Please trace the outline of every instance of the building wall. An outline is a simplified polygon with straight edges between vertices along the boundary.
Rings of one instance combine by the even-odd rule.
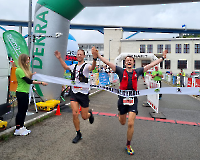
[[[168,70],[173,71],[171,72],[176,73],[180,72],[180,69],[178,69],[178,60],[187,60],[187,64],[188,68],[183,70],[186,71],[184,72],[190,74],[190,73],[195,70],[194,65],[194,60],[200,60],[200,53],[195,53],[195,44],[199,44],[200,42],[200,40],[198,39],[187,39],[183,38],[185,39],[175,39],[155,40],[121,40],[121,49],[122,53],[125,52],[136,53],[140,53],[140,45],[145,45],[146,49],[145,48],[145,53],[147,53],[147,46],[148,44],[152,44],[153,46],[153,54],[155,54],[158,58],[161,57],[162,57],[162,53],[158,53],[157,49],[157,45],[163,45],[163,50],[165,50],[165,45],[167,44],[171,44],[171,53],[168,53],[167,55],[167,59],[165,60],[169,60],[171,61],[171,65],[170,69],[165,69],[165,62],[163,62],[163,69],[161,69],[162,72],[166,72]],[[190,49],[189,53],[184,53],[184,44],[190,44],[189,51]],[[176,53],[176,44],[181,44],[181,53]],[[139,64],[138,65],[136,61],[136,67],[140,67]]]
[[[196,60],[200,60],[200,53],[195,53],[195,44],[200,44],[200,39],[198,38],[180,38],[164,39],[160,39],[152,40],[154,39],[145,40],[141,39],[133,40],[127,40],[123,39],[123,32],[121,28],[112,28],[106,29],[105,27],[104,32],[104,44],[99,43],[79,44],[79,47],[86,46],[84,49],[88,58],[87,60],[92,63],[92,55],[91,50],[92,46],[98,47],[99,50],[101,55],[104,55],[105,59],[109,59],[109,51],[110,53],[110,61],[115,64],[115,58],[121,54],[122,53],[140,53],[140,45],[145,45],[145,53],[148,54],[147,51],[147,45],[149,44],[153,45],[153,54],[155,54],[158,58],[162,57],[162,53],[158,53],[157,49],[157,45],[163,45],[163,50],[165,50],[165,45],[170,43],[171,47],[171,53],[168,53],[167,56],[166,60],[170,60],[171,64],[170,69],[165,69],[165,62],[163,62],[163,69],[159,69],[164,73],[167,71],[172,71],[173,73],[177,73],[181,71],[178,68],[178,60],[187,60],[188,69],[184,69],[185,73],[189,74],[193,71],[197,69],[194,68],[194,61]],[[141,61],[144,60],[152,60],[150,59],[136,59],[135,66],[137,68],[141,67]],[[184,53],[184,44],[190,44],[190,52],[188,53]],[[181,44],[181,53],[176,53],[176,44]],[[121,62],[121,67],[123,67],[123,62]],[[90,58],[89,60],[89,56],[90,54]],[[102,62],[101,65],[103,64]]]
[[[110,62],[114,63],[115,62],[115,58],[119,55],[121,54],[121,42],[120,42],[123,37],[123,32],[121,28],[114,29],[110,28],[105,28],[104,31],[104,57],[109,60],[109,51],[110,53]]]
[[[80,49],[83,49],[85,52],[86,57],[85,55],[85,61],[90,64],[92,64],[93,60],[92,51],[91,53],[91,48],[94,46],[98,49],[99,53],[104,56],[104,44],[102,43],[82,43],[78,44]],[[104,65],[104,63],[98,59],[96,62],[97,65]]]

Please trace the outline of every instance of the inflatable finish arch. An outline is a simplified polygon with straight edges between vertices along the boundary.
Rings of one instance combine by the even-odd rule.
[[[154,54],[150,53],[147,54],[143,53],[122,53],[117,57],[116,57],[115,61],[115,65],[120,66],[120,63],[123,59],[124,61],[127,56],[131,56],[136,60],[138,57],[139,59],[146,58],[153,60],[151,61],[156,61],[154,60],[158,59]]]
[[[125,6],[136,5],[159,4],[173,3],[188,2],[192,2],[188,0],[150,0],[152,1],[146,0],[111,0],[38,0],[35,10],[34,23],[33,31],[35,36],[39,35],[54,36],[58,32],[63,33],[62,37],[56,38],[41,37],[36,40],[34,47],[34,56],[35,54],[34,60],[33,71],[39,73],[52,76],[59,77],[63,77],[63,69],[58,60],[55,58],[54,53],[55,50],[59,50],[62,54],[62,58],[64,58],[66,53],[68,37],[70,25],[70,21],[82,10],[86,7],[91,6]],[[58,98],[60,94],[61,90],[61,85],[55,84],[50,84],[46,87],[41,86],[45,99]]]

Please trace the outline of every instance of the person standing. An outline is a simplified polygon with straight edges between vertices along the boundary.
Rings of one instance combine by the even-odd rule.
[[[184,83],[185,71],[184,73],[182,68],[181,71],[181,72],[176,75],[179,76],[180,76],[180,87],[184,87]]]
[[[31,80],[33,74],[30,70],[29,63],[30,60],[28,55],[24,54],[21,54],[18,59],[18,61],[19,67],[17,68],[15,73],[16,75],[18,85],[17,87],[16,94],[18,105],[18,111],[16,117],[16,129],[14,133],[14,135],[27,135],[32,132],[31,131],[26,129],[26,127],[24,127],[24,123],[29,102],[29,94],[30,84],[41,84],[44,86],[48,85],[48,84],[44,82],[36,81]]]
[[[152,77],[154,80],[155,81],[160,84],[160,89],[161,87],[161,81],[163,77],[163,75],[161,71],[159,69],[158,71],[158,66],[155,66],[155,71],[152,72]],[[159,94],[159,101],[162,97],[162,94]]]
[[[82,134],[80,130],[80,122],[78,117],[79,113],[79,104],[81,107],[81,115],[84,120],[90,119],[89,120],[89,122],[92,124],[94,122],[94,118],[91,108],[89,111],[89,88],[85,88],[73,86],[72,89],[70,101],[71,106],[73,114],[73,121],[76,131],[77,135],[76,136],[72,141],[72,143],[75,143],[80,142],[78,141],[82,139]],[[88,79],[90,71],[92,71],[95,69],[97,58],[97,54],[98,52],[93,46],[92,51],[93,57],[93,61],[92,65],[88,64],[84,62],[85,54],[84,50],[78,50],[77,52],[77,56],[78,64],[75,65],[75,64],[69,66],[65,63],[61,57],[61,56],[60,52],[56,51],[55,50],[55,55],[56,57],[60,62],[63,68],[67,70],[70,70],[72,74],[71,75],[71,80],[75,80],[77,82],[81,82],[88,83]]]
[[[152,62],[144,67],[133,69],[134,63],[134,58],[131,56],[127,56],[125,59],[125,64],[126,68],[124,69],[110,62],[104,57],[103,57],[99,54],[98,53],[98,58],[103,62],[109,66],[116,74],[118,74],[120,81],[120,85],[119,89],[122,90],[132,90],[137,91],[137,83],[138,77],[151,68],[156,65],[163,61],[166,57],[167,51],[166,49],[163,53],[163,57]],[[123,125],[127,124],[126,123],[126,118],[128,112],[128,122],[127,139],[126,148],[127,152],[129,155],[133,155],[134,151],[131,146],[131,142],[134,131],[134,125],[136,116],[138,113],[137,106],[138,102],[138,98],[136,97],[133,98],[129,97],[123,97],[119,96],[118,101],[118,105],[119,115],[118,113],[119,122]]]

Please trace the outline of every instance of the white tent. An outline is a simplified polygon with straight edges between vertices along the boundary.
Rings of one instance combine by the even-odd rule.
[[[0,37],[0,96],[1,94],[0,99],[0,107],[3,103],[4,105],[7,101],[8,86],[8,82],[9,68],[9,62],[7,53],[4,42],[3,43],[3,38]]]

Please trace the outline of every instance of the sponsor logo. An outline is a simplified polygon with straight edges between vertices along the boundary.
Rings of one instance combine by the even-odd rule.
[[[157,93],[160,92],[160,89],[157,88],[153,91]]]

